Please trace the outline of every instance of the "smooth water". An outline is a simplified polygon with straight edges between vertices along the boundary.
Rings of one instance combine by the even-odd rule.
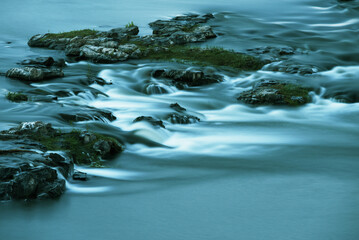
[[[335,1],[284,0],[222,1],[118,1],[2,0],[0,6],[0,72],[4,72],[26,58],[40,56],[63,57],[63,52],[41,49],[30,49],[26,44],[28,38],[37,33],[64,31],[86,28],[105,30],[133,21],[140,26],[141,34],[149,34],[148,22],[190,12],[203,13],[214,12],[216,18],[210,22],[219,37],[204,44],[221,46],[242,51],[248,48],[266,46],[289,46],[300,49],[307,54],[297,56],[301,62],[317,65],[321,71],[311,76],[300,76],[266,71],[233,73],[220,84],[179,90],[151,77],[150,71],[165,64],[142,61],[105,65],[82,62],[69,64],[65,71],[66,78],[29,85],[0,76],[0,130],[7,129],[22,121],[42,120],[63,128],[81,127],[97,130],[123,138],[128,142],[126,150],[105,169],[78,168],[91,176],[88,182],[67,183],[67,193],[57,201],[7,202],[0,203],[0,239],[127,239],[131,240],[142,239],[206,239],[359,240],[359,157],[359,103],[345,103],[326,97],[335,94],[359,100],[359,2],[339,3]],[[266,78],[293,79],[305,82],[322,89],[312,93],[313,102],[299,108],[273,107],[251,107],[237,102],[236,98],[241,91],[249,89],[255,81]],[[174,125],[165,120],[166,129],[156,129],[145,123],[131,123],[140,114],[163,118],[172,111],[168,106],[175,102],[186,108],[189,113],[202,119],[200,123],[188,125]],[[62,98],[57,102],[43,102],[11,103],[4,98],[7,91],[45,91],[50,94],[57,91],[82,88],[83,93]],[[111,110],[118,120],[106,123],[90,121],[70,125],[59,118],[59,113],[78,111],[88,106]],[[85,78],[90,71],[114,84],[106,86],[93,85],[84,88],[78,85],[78,81]],[[154,94],[153,85],[159,85],[168,93]]]

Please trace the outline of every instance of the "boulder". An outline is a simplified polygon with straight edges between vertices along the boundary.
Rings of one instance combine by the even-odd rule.
[[[242,92],[238,98],[239,101],[249,104],[260,105],[283,105],[296,106],[301,105],[310,102],[309,89],[300,86],[296,84],[285,82],[273,80],[262,80],[254,85],[254,87],[250,90]]]
[[[208,84],[217,83],[223,80],[222,76],[214,74],[206,74],[202,71],[196,70],[173,70],[175,69],[166,70],[160,69],[162,70],[156,70],[152,72],[152,77],[157,78],[164,78],[171,79],[175,85],[180,86],[186,85],[191,86],[199,86]]]
[[[165,128],[165,127],[162,120],[159,120],[154,118],[150,116],[141,116],[139,117],[138,117],[134,120],[133,121],[134,123],[138,122],[145,121],[156,127],[160,127]]]
[[[64,75],[63,71],[60,69],[55,68],[49,69],[30,67],[25,67],[23,68],[13,68],[7,71],[6,73],[6,77],[22,80],[22,81],[35,82],[41,81],[49,79],[63,77]]]

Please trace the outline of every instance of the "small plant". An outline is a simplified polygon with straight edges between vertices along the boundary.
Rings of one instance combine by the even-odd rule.
[[[16,102],[27,101],[28,99],[27,95],[23,94],[20,92],[8,92],[6,96],[6,97],[9,101]]]
[[[133,22],[132,20],[131,22],[130,22],[124,26],[126,27],[127,28],[128,28],[136,26]]]

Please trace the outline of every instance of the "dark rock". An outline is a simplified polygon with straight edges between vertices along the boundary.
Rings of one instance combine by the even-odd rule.
[[[11,194],[13,199],[14,198],[18,199],[29,198],[36,198],[36,193],[39,182],[37,178],[30,173],[28,172],[24,172],[15,176],[13,184],[13,189]]]
[[[123,35],[130,35],[134,36],[138,34],[139,33],[139,29],[138,26],[131,26],[133,27],[117,28],[112,29],[108,32],[114,34],[115,32],[115,35],[111,35],[111,37],[115,38],[119,37],[123,37]]]
[[[13,190],[12,189],[12,182],[0,182],[0,201],[3,200],[11,200],[11,194]]]
[[[38,192],[39,192],[38,197],[40,199],[49,199],[47,198],[53,199],[58,198],[65,192],[66,188],[66,184],[65,180],[61,179],[57,179],[52,182],[48,184],[43,183],[39,185]]]
[[[107,121],[105,120],[112,121],[116,120],[116,116],[113,115],[111,111],[99,109],[89,107],[89,108],[82,109],[78,111],[76,112],[78,113],[60,113],[59,116],[64,120],[68,122],[77,122],[84,121],[99,120],[105,122]]]
[[[165,128],[165,127],[162,120],[154,119],[153,117],[149,116],[141,116],[139,117],[138,117],[133,121],[134,123],[142,121],[144,121],[148,122],[154,126],[159,127]]]
[[[51,57],[39,57],[35,59],[29,59],[25,60],[20,63],[22,65],[27,65],[38,66],[38,65],[46,67],[52,67],[55,62],[55,60]]]
[[[87,173],[82,172],[78,171],[76,171],[73,175],[72,177],[74,181],[75,180],[85,181],[89,178],[87,178]]]
[[[64,74],[61,69],[53,68],[49,69],[41,68],[27,67],[23,67],[25,68],[13,68],[7,71],[6,73],[6,77],[13,78],[25,81],[36,82],[54,78],[64,77]]]
[[[263,68],[264,70],[275,71],[283,72],[287,73],[294,74],[306,75],[315,73],[319,71],[318,67],[314,66],[315,65],[302,64],[291,61],[282,61],[280,62],[275,62],[268,65]]]
[[[103,156],[107,154],[111,151],[111,147],[109,142],[104,140],[100,140],[96,142],[93,146],[94,150],[99,153],[99,154]]]
[[[200,121],[200,119],[198,117],[190,115],[176,113],[172,113],[167,117],[170,122],[174,124],[190,124],[195,123]]]
[[[73,162],[73,160],[67,156],[65,157],[62,155],[58,153],[54,153],[52,152],[45,156],[48,158],[53,162],[47,164],[48,166],[57,167],[62,175],[66,178],[72,173],[74,165]]]
[[[248,104],[261,105],[289,105],[293,106],[302,105],[310,101],[309,93],[309,89],[300,86],[295,84],[284,82],[277,81],[273,80],[262,80],[254,85],[253,89],[246,91],[242,92],[238,98],[238,100]]]
[[[172,103],[174,104],[170,104],[170,108],[171,108],[177,111],[178,112],[183,112],[187,110],[181,106],[177,103]]]
[[[185,84],[189,86],[199,86],[208,84],[217,83],[223,80],[222,76],[214,74],[205,74],[204,72],[195,70],[155,70],[155,71],[151,73],[154,78],[167,78],[173,80],[174,84],[177,85],[181,85],[183,86]]]

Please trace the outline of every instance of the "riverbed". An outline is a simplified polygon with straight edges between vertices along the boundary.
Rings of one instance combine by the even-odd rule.
[[[156,95],[149,87],[151,70],[163,66],[181,64],[132,60],[128,62],[111,64],[96,64],[83,61],[69,63],[64,70],[65,78],[30,84],[0,76],[0,130],[8,129],[23,121],[45,121],[65,130],[73,128],[94,129],[115,136],[127,136],[126,150],[104,168],[77,167],[90,175],[87,182],[67,182],[67,191],[60,199],[40,201],[13,201],[0,203],[0,239],[130,239],[174,239],[202,239],[355,240],[359,238],[359,187],[359,47],[359,1],[340,3],[336,1],[285,0],[267,1],[188,1],[136,0],[132,2],[107,0],[101,2],[85,1],[2,0],[0,4],[0,72],[5,72],[23,59],[41,56],[65,57],[62,51],[31,48],[27,46],[28,38],[39,33],[67,31],[86,28],[104,30],[123,26],[132,21],[139,26],[141,35],[151,34],[148,22],[187,13],[213,13],[215,17],[209,23],[218,37],[201,45],[218,46],[239,51],[263,46],[291,47],[302,51],[297,60],[317,66],[318,71],[310,75],[290,74],[266,70],[233,72],[225,75],[222,83],[181,89],[158,82],[167,92]],[[238,93],[249,89],[256,81],[269,78],[290,79],[309,83],[320,90],[311,92],[312,102],[300,107],[270,106],[250,106],[237,101]],[[91,72],[113,84],[103,86],[93,83],[81,93],[51,101],[14,103],[4,97],[8,91],[45,90],[49,93],[78,87],[78,79],[84,78]],[[172,111],[168,105],[177,102],[201,120],[198,124],[180,125],[164,121],[166,129],[156,128],[143,122],[133,123],[134,118],[143,115],[161,118]],[[118,118],[110,123],[107,119],[69,123],[58,117],[61,112],[75,111],[88,106],[111,111]],[[149,140],[139,142],[134,139]]]

